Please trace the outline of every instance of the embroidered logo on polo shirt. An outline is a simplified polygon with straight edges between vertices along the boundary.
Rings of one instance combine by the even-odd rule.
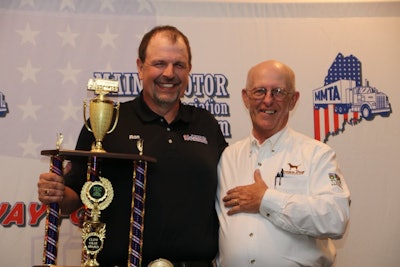
[[[304,174],[304,170],[300,170],[300,168],[299,168],[301,164],[297,164],[289,163],[288,162],[289,170],[286,170],[282,171],[286,174],[293,175],[302,175]]]
[[[193,134],[184,134],[183,137],[184,140],[187,141],[200,142],[198,143],[208,144],[208,141],[206,137],[204,136]]]

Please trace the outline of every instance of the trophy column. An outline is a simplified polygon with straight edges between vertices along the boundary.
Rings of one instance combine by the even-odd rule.
[[[134,161],[133,183],[132,190],[131,222],[130,235],[129,252],[128,263],[128,267],[142,267],[142,251],[143,243],[144,221],[145,210],[146,190],[147,166],[147,161],[142,160]],[[173,267],[173,265],[170,261],[160,258],[148,264],[148,267]],[[139,151],[139,155],[143,156],[143,139],[139,139],[137,142],[137,147]]]
[[[58,203],[50,203],[47,207],[46,219],[45,228],[44,243],[43,260],[43,264],[57,264],[57,258],[58,242],[60,219],[60,209]],[[51,156],[51,160],[50,171],[58,175],[62,176],[63,172],[63,158],[57,153]],[[63,134],[59,134],[57,139],[56,146],[57,151],[59,151],[63,138]]]
[[[142,264],[142,250],[143,240],[144,222],[145,204],[146,188],[146,184],[147,162],[139,160],[134,162],[133,184],[132,189],[131,221],[130,236],[129,250],[128,267],[140,267]],[[143,151],[143,139],[137,141],[137,146],[139,150],[139,154],[142,155]]]

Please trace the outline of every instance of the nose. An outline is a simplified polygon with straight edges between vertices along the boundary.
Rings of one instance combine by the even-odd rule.
[[[274,98],[272,94],[271,90],[267,90],[265,95],[263,99],[263,101],[264,103],[269,104],[273,102]]]
[[[174,65],[172,64],[168,64],[165,68],[163,72],[163,75],[166,77],[174,77]]]

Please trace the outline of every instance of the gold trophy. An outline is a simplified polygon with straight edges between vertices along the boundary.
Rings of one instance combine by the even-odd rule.
[[[101,266],[97,260],[98,253],[102,250],[106,231],[106,224],[100,221],[100,216],[101,210],[107,208],[112,201],[114,194],[111,182],[107,179],[103,177],[100,177],[100,181],[87,181],[82,188],[80,197],[82,201],[90,210],[90,218],[83,223],[82,231],[83,247],[84,251],[87,256],[86,260],[83,264],[84,267],[96,267]]]
[[[100,265],[97,258],[103,247],[106,236],[106,224],[100,220],[101,211],[107,208],[112,201],[114,194],[111,182],[107,179],[101,176],[100,167],[100,163],[103,158],[108,158],[124,160],[133,160],[135,169],[133,173],[134,179],[145,182],[147,170],[147,162],[156,162],[156,158],[148,157],[143,155],[143,139],[138,140],[137,147],[139,151],[139,155],[134,154],[112,153],[106,153],[102,146],[102,142],[105,135],[114,131],[118,122],[120,104],[107,99],[105,96],[111,92],[118,92],[118,81],[113,80],[95,79],[89,79],[86,89],[95,91],[96,97],[90,101],[90,118],[86,119],[86,102],[84,102],[83,114],[86,128],[94,134],[95,141],[92,145],[91,151],[81,150],[61,150],[59,147],[62,138],[61,134],[56,150],[45,150],[41,151],[41,155],[48,155],[52,156],[56,155],[68,160],[78,157],[88,157],[87,172],[87,180],[80,193],[80,197],[88,212],[85,216],[85,220],[82,226],[82,252],[81,267],[99,267]],[[155,267],[169,267],[168,261],[160,259],[153,263]],[[132,252],[129,256],[128,266],[139,266],[141,265],[132,265],[135,259]],[[131,246],[136,240],[132,234],[136,223],[131,226]],[[43,263],[47,266],[55,266],[53,262],[47,262]],[[132,192],[135,192],[136,184],[133,183]],[[143,219],[144,207],[140,214]],[[138,253],[141,260],[141,249]],[[132,222],[137,222],[133,216]],[[131,214],[134,214],[133,205]],[[141,248],[141,240],[138,248]],[[116,113],[114,115],[114,109],[116,109]],[[134,200],[132,196],[132,204]],[[110,127],[113,121],[113,126]]]
[[[86,114],[86,101],[84,101],[84,108],[83,112],[84,117],[85,125],[88,130],[94,134],[95,138],[95,142],[92,146],[91,152],[106,152],[102,146],[102,141],[105,135],[112,132],[115,128],[118,122],[119,114],[119,108],[120,104],[114,105],[114,102],[106,98],[106,94],[113,92],[118,92],[118,80],[93,79],[89,79],[87,86],[87,90],[93,90],[97,96],[95,99],[90,100],[89,111],[90,115],[90,119],[91,129],[87,123]],[[113,118],[114,113],[114,109],[116,109],[116,113],[114,123],[111,129],[110,128]]]

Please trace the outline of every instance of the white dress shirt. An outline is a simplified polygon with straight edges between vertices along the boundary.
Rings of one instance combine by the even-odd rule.
[[[341,238],[345,231],[349,217],[349,208],[350,194],[336,160],[335,152],[327,145],[286,127],[260,145],[252,135],[226,148],[221,157],[218,168],[219,182],[217,196],[216,207],[220,223],[219,242],[220,250],[217,259],[217,265],[223,267],[242,267],[249,266],[253,267],[331,266],[335,258],[336,252],[331,239]],[[250,184],[254,183],[254,169],[260,169],[262,177],[268,187],[262,201],[259,213],[241,213],[229,216],[222,200],[228,190],[237,186]]]

